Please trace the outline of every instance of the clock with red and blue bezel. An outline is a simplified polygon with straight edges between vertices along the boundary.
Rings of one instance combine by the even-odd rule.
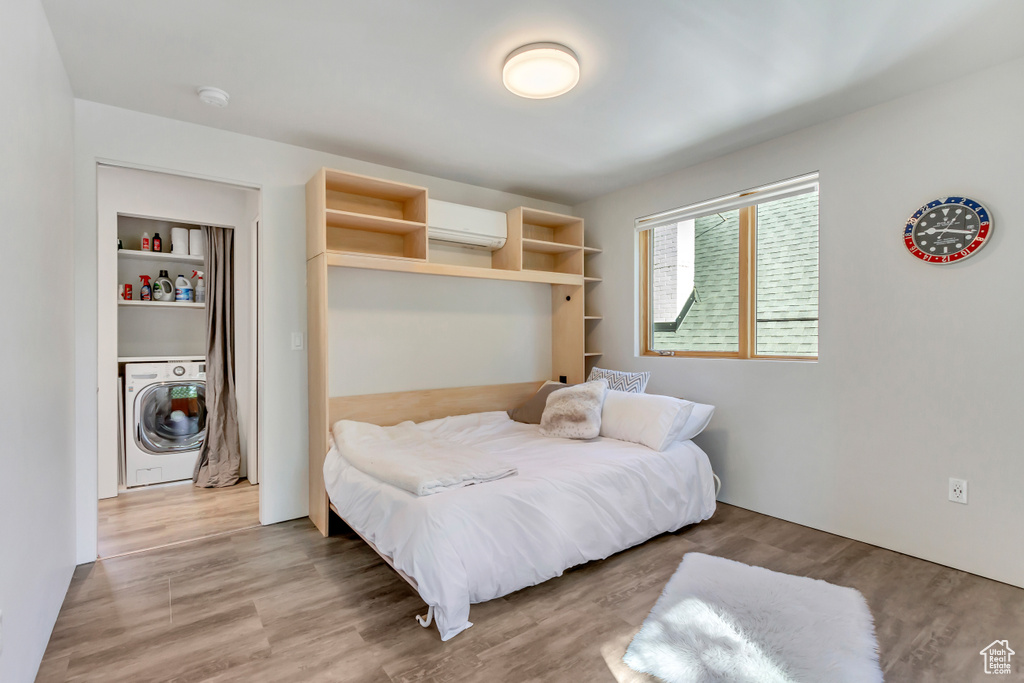
[[[964,197],[952,196],[933,200],[920,208],[908,221],[903,232],[905,246],[912,255],[928,263],[945,264],[960,261],[976,253],[985,243],[991,234],[992,222],[989,212],[980,202]]]

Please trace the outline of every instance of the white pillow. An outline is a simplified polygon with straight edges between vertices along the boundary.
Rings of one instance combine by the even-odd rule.
[[[606,380],[601,379],[556,390],[548,395],[540,424],[540,433],[545,436],[578,439],[594,439],[600,434],[602,410],[608,385]]]
[[[660,453],[678,439],[694,408],[694,403],[667,396],[633,393],[610,390],[607,394],[602,412],[600,432],[601,436],[641,444]]]
[[[683,441],[692,439],[702,432],[708,425],[715,411],[714,405],[685,401],[688,403],[692,403],[693,407],[692,411],[686,423],[677,438],[677,440]]]

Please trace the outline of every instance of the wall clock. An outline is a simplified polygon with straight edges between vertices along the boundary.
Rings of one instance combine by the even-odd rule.
[[[905,246],[911,254],[928,263],[946,264],[962,260],[976,253],[985,243],[990,235],[992,227],[990,214],[982,204],[969,198],[952,196],[933,200],[922,207],[908,220],[903,233]]]

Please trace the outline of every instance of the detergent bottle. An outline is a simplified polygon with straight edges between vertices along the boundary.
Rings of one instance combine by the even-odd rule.
[[[192,276],[197,278],[195,289],[195,303],[205,303],[206,291],[203,276],[203,272],[194,270]]]
[[[153,282],[152,289],[152,295],[154,300],[159,301],[173,301],[175,296],[174,287],[169,278],[167,270],[160,270],[158,278]]]
[[[150,284],[151,277],[146,275],[141,275],[140,279],[143,283],[140,292],[140,299],[144,301],[148,301],[152,300],[152,288]]]
[[[190,302],[192,299],[193,288],[190,280],[179,274],[175,282],[174,295],[174,300],[177,302]]]

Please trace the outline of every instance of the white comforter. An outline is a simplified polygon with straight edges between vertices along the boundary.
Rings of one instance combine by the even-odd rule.
[[[715,510],[714,479],[706,454],[690,441],[675,444],[661,454],[639,445],[603,438],[583,442],[540,436],[537,426],[512,422],[503,411],[445,418],[420,425],[438,436],[493,452],[519,469],[519,476],[422,497],[382,482],[353,467],[332,447],[323,467],[328,495],[346,522],[393,559],[395,565],[416,580],[421,597],[433,610],[442,640],[448,640],[472,625],[469,621],[470,605],[499,597],[560,575],[566,568],[604,558],[663,533],[709,518]]]
[[[419,496],[431,495],[445,491],[488,482],[516,474],[516,469],[485,450],[441,438],[409,421],[388,427],[341,419],[333,427],[334,443],[346,461],[368,475]]]

